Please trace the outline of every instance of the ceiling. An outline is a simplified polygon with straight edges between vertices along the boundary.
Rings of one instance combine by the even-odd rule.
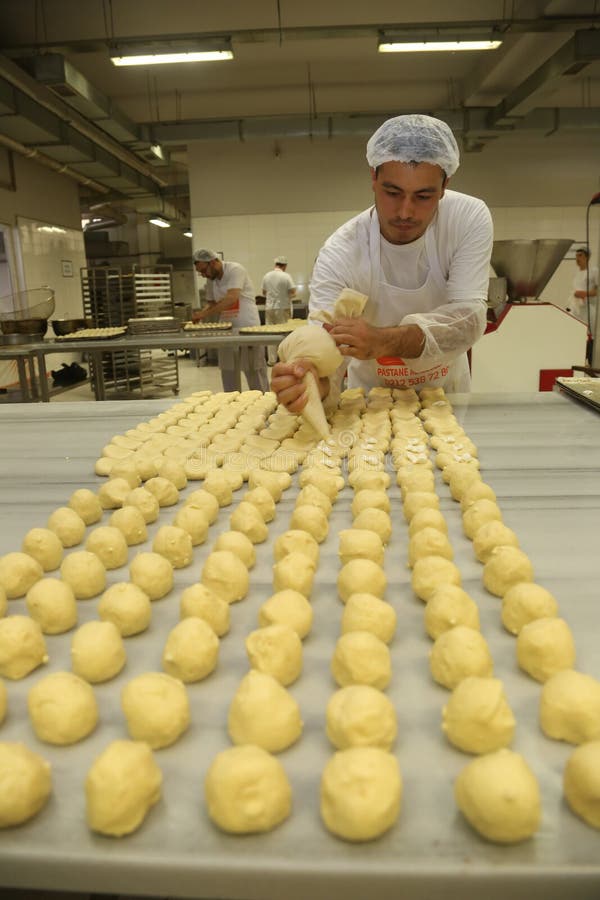
[[[518,130],[541,137],[557,130],[600,129],[600,0],[458,0],[415,4],[373,0],[369,4],[340,0],[224,0],[211,4],[195,0],[1,0],[0,11],[0,144],[78,180],[84,203],[110,202],[183,220],[187,214],[186,148],[190,141],[302,138],[370,133],[386,116],[412,111],[429,112],[447,120],[467,152],[479,152],[489,141],[499,141]],[[235,59],[225,62],[120,68],[110,64],[110,47],[127,44],[199,42],[208,37],[230,39]],[[498,50],[463,53],[377,54],[378,33],[391,31],[416,36],[467,36],[494,28],[504,39]],[[162,160],[151,148],[161,146]]]

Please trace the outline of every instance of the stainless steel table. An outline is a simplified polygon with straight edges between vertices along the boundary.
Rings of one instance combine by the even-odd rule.
[[[47,638],[50,662],[21,681],[8,683],[9,709],[0,740],[23,740],[52,763],[54,792],[46,808],[25,826],[0,831],[0,885],[191,898],[217,897],[238,900],[479,900],[597,900],[600,895],[600,834],[571,814],[561,796],[561,773],[572,747],[546,739],[536,723],[541,686],[517,670],[514,640],[500,625],[500,601],[482,589],[482,569],[461,529],[460,511],[437,472],[436,485],[465,588],[479,604],[482,628],[518,722],[514,748],[525,755],[540,782],[544,816],[538,835],[521,845],[502,848],[479,839],[456,811],[452,796],[452,780],[470,758],[447,745],[440,730],[441,710],[449,695],[429,677],[422,603],[413,596],[407,566],[407,535],[398,487],[390,487],[394,532],[386,552],[387,598],[398,613],[398,631],[391,646],[393,679],[387,693],[398,712],[399,736],[395,751],[404,777],[404,794],[399,822],[377,842],[354,846],[331,837],[320,822],[318,792],[321,771],[332,752],[325,735],[325,706],[335,687],[328,668],[343,614],[334,583],[339,569],[337,532],[350,524],[351,489],[345,486],[334,508],[313,591],[314,629],[304,642],[304,672],[290,690],[299,702],[305,724],[302,739],[280,756],[293,787],[293,814],[271,834],[239,838],[222,834],[206,819],[201,783],[214,754],[228,745],[226,725],[228,703],[247,668],[243,639],[257,624],[257,609],[272,590],[273,541],[288,526],[298,485],[284,493],[265,543],[258,545],[248,598],[232,607],[232,631],[222,639],[218,669],[206,680],[188,687],[192,712],[191,729],[172,747],[155,753],[164,775],[164,796],[135,834],[117,841],[91,834],[86,827],[83,784],[89,765],[110,740],[127,735],[118,697],[123,684],[138,673],[159,669],[165,634],[178,622],[181,589],[196,581],[217,534],[227,528],[232,507],[222,509],[205,545],[195,548],[193,565],[177,571],[174,592],[153,604],[153,620],[148,632],[126,640],[128,660],[125,670],[112,681],[95,687],[102,722],[96,732],[76,746],[61,749],[37,742],[27,718],[26,693],[45,673],[69,668],[70,634]],[[579,669],[600,678],[598,583],[598,535],[600,531],[600,417],[592,410],[556,394],[454,397],[456,413],[479,448],[483,476],[495,489],[506,523],[515,530],[533,563],[537,581],[554,592],[576,639]],[[123,403],[26,405],[0,407],[0,455],[1,553],[18,549],[27,529],[37,526],[79,486],[97,488],[101,481],[93,475],[93,462],[109,438],[173,405],[165,400]],[[81,623],[97,617],[98,599],[78,603]],[[150,541],[158,525],[171,522],[177,508],[169,508],[150,529]],[[126,567],[109,573],[109,583],[127,579]],[[10,601],[10,614],[25,611],[23,600]],[[191,482],[183,496],[200,485]]]
[[[31,345],[27,344],[14,345],[0,344],[0,361],[9,361],[16,360],[20,391],[23,402],[28,402],[37,399],[37,384],[35,376],[35,370],[31,350]],[[29,377],[27,370],[29,368]]]

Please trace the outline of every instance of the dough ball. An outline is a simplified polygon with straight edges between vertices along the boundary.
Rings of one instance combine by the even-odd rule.
[[[203,483],[203,489],[213,495],[218,503],[219,507],[230,506],[233,500],[233,492],[231,483],[222,469],[215,469],[207,474]]]
[[[274,472],[258,469],[254,469],[249,473],[248,484],[249,488],[253,489],[259,486],[265,487],[271,494],[276,503],[280,500],[284,490],[287,490],[291,484],[291,476],[287,473]]]
[[[122,638],[118,628],[112,621],[99,621],[93,620],[82,625],[73,636],[71,644],[71,659],[73,672],[90,683],[98,683],[108,681],[119,673],[125,665],[126,659],[126,654]]]
[[[424,465],[408,465],[397,469],[396,480],[401,489],[403,500],[406,499],[409,493],[425,493],[429,495],[435,492],[435,478],[432,470],[428,467]],[[429,508],[438,508],[435,506]]]
[[[121,508],[114,511],[111,515],[109,520],[111,528],[117,528],[123,535],[128,546],[132,546],[140,544],[146,541],[147,537],[147,530],[144,515],[138,507],[130,505],[126,505]]]
[[[243,563],[247,569],[251,569],[255,564],[256,560],[256,553],[253,543],[246,535],[239,531],[227,531],[222,533],[217,537],[213,550],[226,550],[235,554]]]
[[[201,487],[199,490],[195,491],[189,496],[185,502],[185,506],[191,506],[195,509],[201,509],[208,520],[208,524],[211,525],[216,521],[219,514],[219,502],[215,496],[208,491],[204,491]]]
[[[192,561],[193,557],[192,539],[188,532],[183,529],[176,526],[162,526],[157,532],[154,538],[152,546],[154,552],[164,556],[171,564],[176,569],[187,567]]]
[[[251,669],[241,681],[229,707],[228,720],[228,732],[234,744],[254,744],[270,752],[276,753],[284,750],[293,744],[301,735],[303,726],[297,702],[287,690],[271,675]]]
[[[0,676],[15,680],[23,678],[42,664],[48,661],[45,641],[39,624],[31,618],[21,615],[12,615],[0,620]]]
[[[253,544],[265,541],[268,535],[268,529],[260,512],[254,504],[242,501],[230,516],[230,526],[232,530],[238,531],[247,536]]]
[[[384,559],[384,549],[379,535],[372,531],[355,528],[339,531],[339,555],[342,566],[354,559],[368,559],[382,566]]]
[[[275,516],[275,502],[269,491],[264,487],[259,487],[249,490],[244,494],[243,501],[253,504],[257,508],[263,519],[267,523],[273,520]]]
[[[469,676],[458,683],[454,689],[447,704],[443,709],[443,721],[442,728],[451,744],[464,752],[478,754],[489,753],[511,744],[516,725],[515,718],[506,698],[502,682],[498,678]]]
[[[569,627],[565,620],[555,617],[537,619],[522,627],[517,638],[517,660],[520,668],[536,680],[542,683],[561,670],[573,668],[576,654],[573,636]]]
[[[204,618],[197,617],[185,617],[169,633],[163,652],[162,663],[164,670],[170,675],[186,683],[199,681],[207,677],[216,667],[219,650],[219,641],[214,631]]]
[[[446,536],[448,532],[448,529],[446,521],[443,515],[439,510],[429,507],[425,507],[416,511],[410,520],[409,529],[409,537],[412,538],[420,531],[427,528],[431,528],[436,529]]]
[[[435,590],[425,606],[424,621],[426,633],[435,641],[443,633],[456,626],[462,625],[480,631],[480,623],[478,607],[471,597],[460,587],[452,584],[443,584]]]
[[[330,832],[348,841],[367,841],[379,837],[395,823],[399,815],[402,792],[402,781],[397,760],[394,756],[377,747],[351,747],[334,754],[323,770],[320,793],[320,807],[322,819]]]
[[[311,505],[320,508],[328,518],[332,509],[332,503],[328,496],[316,486],[311,484],[308,484],[299,491],[296,500],[296,507],[304,505]]]
[[[173,459],[164,459],[159,461],[156,467],[157,476],[168,480],[174,485],[176,489],[181,490],[187,486],[187,479],[184,466],[180,463]]]
[[[250,633],[245,641],[246,651],[252,668],[272,676],[280,683],[285,686],[293,683],[301,675],[303,658],[301,640],[297,633],[289,625],[275,624],[266,627],[262,627]]]
[[[74,551],[64,559],[60,570],[63,581],[70,585],[77,599],[82,600],[93,598],[102,592],[106,586],[106,570],[104,565],[96,554],[88,551]]]
[[[260,747],[248,745],[229,748],[217,754],[207,772],[204,785],[208,813],[212,821],[225,832],[237,834],[260,833],[270,831],[288,817],[291,811],[291,787],[281,763],[273,756]]]
[[[425,527],[412,536],[409,541],[409,567],[413,568],[417,560],[430,556],[442,557],[448,560],[453,560],[453,550],[447,537],[444,533],[433,527]]]
[[[315,572],[315,566],[311,558],[299,552],[291,552],[273,565],[273,586],[275,591],[293,590],[307,597],[311,595]]]
[[[3,722],[6,716],[8,704],[8,700],[6,687],[3,681],[0,679],[0,724]]]
[[[193,584],[183,591],[180,602],[180,618],[197,617],[207,622],[219,638],[228,632],[230,627],[230,608],[228,602],[203,584]]]
[[[14,599],[24,596],[31,587],[43,577],[44,570],[39,562],[26,553],[20,552],[12,552],[0,557],[0,585],[4,590],[8,599]]]
[[[391,605],[371,593],[353,593],[347,600],[342,617],[341,628],[342,634],[357,631],[367,631],[374,635],[386,644],[390,643],[395,634],[397,619],[396,613]]]
[[[111,570],[125,565],[128,558],[128,547],[126,539],[119,528],[111,526],[100,526],[90,533],[86,542],[86,550],[96,554],[106,569]]]
[[[540,703],[540,724],[543,732],[551,738],[577,744],[600,739],[600,681],[588,675],[569,669],[565,669],[551,676],[545,683],[542,689]]]
[[[328,518],[321,508],[315,506],[310,504],[304,504],[295,508],[292,514],[290,524],[292,529],[297,529],[307,531],[319,544],[324,541],[328,534],[329,529]]]
[[[124,503],[127,496],[131,491],[132,487],[128,480],[124,478],[111,478],[106,483],[101,486],[98,492],[98,498],[103,509],[113,509],[121,507]]]
[[[481,499],[485,499],[496,502],[497,498],[493,489],[486,483],[476,478],[462,493],[460,500],[461,510],[464,511],[475,502]]]
[[[85,534],[86,526],[85,521],[72,509],[68,507],[58,507],[50,516],[47,522],[47,528],[55,533],[61,542],[63,546],[68,548],[80,544]]]
[[[135,459],[133,457],[114,464],[111,469],[110,474],[111,479],[117,478],[124,479],[129,483],[131,489],[138,487],[141,483],[141,478],[135,463]]]
[[[493,519],[482,525],[475,533],[473,540],[473,550],[478,560],[483,563],[486,563],[494,549],[499,546],[511,546],[517,548],[519,547],[519,542],[516,533],[505,525],[500,520]]]
[[[496,503],[487,499],[481,499],[476,501],[463,512],[462,517],[464,534],[470,539],[473,540],[479,529],[485,524],[491,521],[496,521],[500,522],[502,519],[502,514]]]
[[[308,484],[312,484],[328,496],[332,503],[337,499],[337,494],[344,486],[344,480],[342,476],[330,473],[324,469],[315,467],[305,469],[300,473],[299,480],[300,487],[304,487]]]
[[[152,749],[158,749],[172,745],[188,728],[190,721],[190,712],[189,701],[185,686],[181,681],[167,674],[156,672],[150,672],[139,676],[128,682],[121,692],[121,705],[126,718],[129,735],[135,740],[145,741]]]
[[[362,490],[369,490],[384,491],[389,487],[391,479],[388,473],[383,471],[364,471],[359,469],[355,469],[348,478],[349,483],[357,493]]]
[[[93,524],[99,521],[102,517],[103,509],[97,495],[92,490],[82,488],[74,491],[68,502],[68,506],[84,521],[85,525]]]
[[[577,748],[568,759],[564,770],[563,783],[564,796],[571,810],[589,825],[600,830],[600,740],[594,740]]]
[[[298,529],[293,529],[285,532],[278,536],[274,545],[274,557],[277,562],[282,559],[291,552],[299,552],[310,558],[314,564],[315,570],[318,564],[320,552],[318,543],[313,536],[304,530]]]
[[[410,523],[415,514],[420,510],[427,508],[437,510],[439,510],[439,498],[437,494],[432,491],[426,491],[416,490],[410,492],[405,495],[403,503],[403,512],[406,521]]]
[[[331,663],[331,672],[337,684],[341,687],[354,684],[368,685],[383,690],[388,686],[391,680],[391,666],[390,653],[386,644],[369,631],[353,631],[342,635],[337,641]]]
[[[306,637],[312,628],[313,616],[313,610],[305,595],[295,590],[287,589],[275,593],[260,606],[258,620],[261,627],[273,625],[286,625],[292,628],[298,635],[300,639]]]
[[[169,560],[160,554],[153,552],[141,552],[134,557],[129,566],[130,580],[144,591],[152,601],[160,599],[171,591],[174,581],[173,567]]]
[[[228,603],[234,603],[244,598],[248,592],[249,584],[248,570],[239,557],[230,551],[215,551],[207,556],[201,574],[201,583],[203,584]]]
[[[96,475],[104,477],[109,476],[111,472],[114,465],[114,460],[110,459],[106,457],[100,457],[96,462],[94,466],[94,470]]]
[[[147,743],[140,741],[116,740],[109,744],[95,760],[87,774],[85,784],[87,822],[91,830],[106,835],[118,837],[131,833],[139,827],[150,809],[161,797],[162,774]]]
[[[377,747],[383,750],[389,750],[395,742],[397,731],[397,722],[395,708],[389,699],[380,691],[368,685],[349,685],[335,692],[328,702],[326,713],[326,730],[328,739],[339,750],[344,750],[350,747]]]
[[[535,579],[531,562],[525,553],[519,549],[509,546],[499,546],[492,551],[488,560],[484,565],[483,576],[484,585],[489,592],[499,597],[503,597],[512,586],[520,582],[531,582]]]
[[[523,757],[519,754],[504,748],[495,752],[480,756],[468,763],[461,771],[455,781],[454,790],[456,804],[471,826],[481,835],[489,841],[505,844],[517,843],[531,837],[538,829],[541,816],[540,790],[536,778]]]
[[[0,828],[12,827],[23,824],[37,814],[44,807],[52,788],[50,763],[21,743],[0,742],[0,780],[2,787],[0,794]]]
[[[151,602],[146,593],[138,586],[130,582],[118,582],[107,589],[102,596],[98,605],[98,613],[101,620],[112,622],[117,628],[122,637],[128,637],[142,632],[148,628],[151,620]]]
[[[343,566],[338,575],[337,582],[338,593],[344,604],[353,593],[370,593],[382,599],[386,589],[387,581],[383,568],[370,560],[354,559]]]
[[[481,475],[477,467],[458,463],[448,467],[444,475],[444,479],[449,486],[450,492],[454,500],[460,501],[469,488],[476,482],[481,481]],[[446,477],[449,479],[447,482]]]
[[[205,512],[188,504],[178,511],[173,521],[173,525],[186,531],[191,539],[192,546],[196,546],[202,544],[207,538],[209,526],[209,522]]]
[[[391,537],[392,527],[391,519],[390,515],[383,510],[372,508],[363,509],[354,519],[352,527],[358,529],[362,529],[374,532],[378,535],[383,545],[388,543]]]
[[[96,727],[98,720],[98,708],[93,689],[87,682],[69,672],[57,672],[44,677],[31,688],[27,696],[28,711],[33,728],[39,740],[56,745],[70,745],[88,736]]]
[[[176,505],[179,499],[179,491],[169,479],[159,476],[148,479],[145,483],[145,489],[154,495],[157,500],[160,508]]]
[[[45,528],[32,528],[25,536],[22,546],[22,551],[37,561],[42,568],[44,572],[56,570],[60,565],[64,553],[62,544],[55,532]]]
[[[521,582],[513,585],[504,595],[502,602],[502,612],[501,616],[504,627],[512,634],[517,635],[525,625],[537,619],[554,617],[558,615],[558,604],[553,595],[546,589],[539,585],[529,582]]]
[[[359,515],[363,510],[371,508],[380,509],[388,513],[390,512],[390,503],[389,498],[384,490],[376,490],[364,489],[356,492],[351,504],[351,509],[353,517]]]
[[[414,564],[411,581],[412,588],[416,596],[427,603],[439,587],[446,585],[452,585],[461,586],[461,575],[456,565],[451,561],[439,556],[428,556],[418,559]]]
[[[59,634],[69,630],[76,624],[78,615],[75,595],[70,585],[62,580],[53,578],[48,578],[40,580],[30,588],[26,596],[26,604],[29,615],[38,623],[42,631],[47,634]]]
[[[442,686],[452,690],[465,678],[469,676],[490,677],[493,673],[493,663],[490,651],[486,641],[479,631],[462,625],[458,625],[445,632],[436,640],[430,653],[430,669],[433,679]]]
[[[6,613],[8,606],[8,599],[4,588],[0,583],[0,617],[3,617]]]
[[[143,516],[146,525],[156,521],[159,515],[159,506],[158,501],[155,496],[144,488],[140,487],[133,490],[124,498],[123,507],[133,506],[139,509]]]

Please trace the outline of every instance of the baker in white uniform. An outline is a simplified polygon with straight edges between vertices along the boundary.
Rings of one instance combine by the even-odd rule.
[[[595,334],[595,323],[597,311],[598,276],[598,268],[594,266],[589,266],[590,250],[585,246],[576,248],[575,258],[578,269],[573,279],[572,291],[567,301],[567,310],[572,312],[589,326],[592,334]]]
[[[201,310],[194,310],[192,314],[193,321],[197,322],[219,313],[219,321],[231,321],[234,327],[244,327],[261,324],[256,304],[254,287],[245,269],[239,263],[231,261],[222,261],[214,251],[204,248],[195,251],[193,255],[194,265],[197,272],[207,280],[206,289],[207,306]],[[249,388],[265,392],[269,390],[267,371],[263,346],[242,349],[241,367],[246,376]],[[234,349],[218,349],[218,362],[225,391],[235,391],[234,360]]]
[[[310,286],[309,314],[332,309],[342,288],[350,288],[369,296],[362,318],[338,318],[329,329],[343,355],[347,357],[348,386],[369,389],[375,386],[406,387],[443,386],[448,391],[468,391],[470,379],[466,352],[485,331],[489,269],[493,237],[491,214],[483,201],[448,189],[448,182],[459,166],[459,151],[450,127],[442,121],[425,115],[413,114],[388,119],[369,139],[366,150],[376,204],[343,225],[326,241],[315,263]],[[310,365],[298,361],[293,365],[275,365],[271,385],[281,403],[295,413],[307,402],[301,378]],[[322,398],[335,394],[344,372],[320,381]]]
[[[274,261],[274,268],[264,275],[262,283],[262,293],[265,297],[265,324],[282,324],[292,317],[292,299],[296,292],[296,285],[287,271],[288,259],[283,256],[277,256]],[[277,348],[269,346],[268,351],[268,359],[269,365],[273,365],[277,360]]]

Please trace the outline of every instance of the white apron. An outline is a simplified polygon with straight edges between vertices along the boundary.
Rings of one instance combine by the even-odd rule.
[[[429,227],[424,235],[429,271],[424,285],[414,290],[399,288],[388,284],[384,281],[380,258],[381,237],[377,212],[373,210],[370,227],[369,246],[371,270],[371,283],[369,297],[364,316],[366,320],[378,327],[396,327],[407,314],[418,312],[428,312],[447,302],[446,282],[439,263],[433,229]],[[462,354],[451,361],[442,356],[437,365],[417,373],[400,357],[383,357],[364,361],[351,358],[348,365],[348,386],[368,389],[378,386],[421,389],[426,386],[443,386],[448,391],[469,391],[470,379],[466,354]]]
[[[258,345],[249,347],[245,346],[241,348],[240,366],[245,375],[250,389],[255,390],[268,391],[269,387],[264,346]],[[219,316],[220,322],[232,322],[233,328],[238,328],[259,325],[260,321],[259,313],[255,303],[245,301],[241,298],[234,307],[222,311]],[[221,347],[218,351],[218,363],[221,373],[224,390],[229,392],[237,389],[235,374],[235,355],[238,350]],[[220,300],[227,291],[217,292],[222,294],[215,299]]]

